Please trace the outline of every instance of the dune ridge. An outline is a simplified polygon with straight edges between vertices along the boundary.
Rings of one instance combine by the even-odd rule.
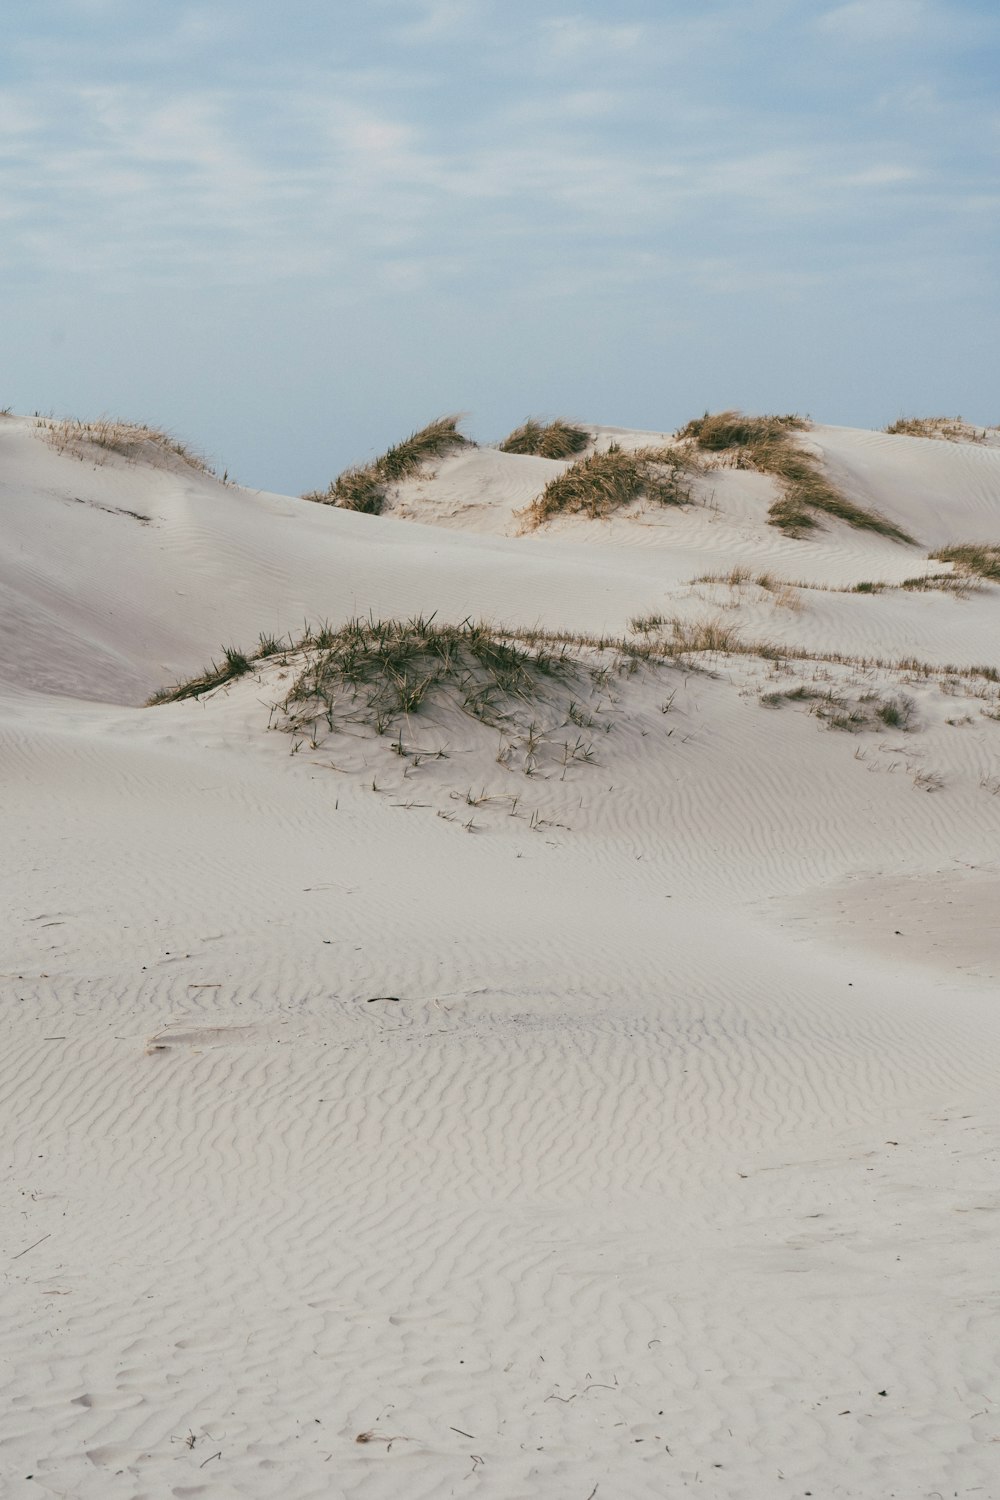
[[[1000,451],[981,445],[813,426],[808,433],[838,484],[921,541],[911,546],[834,522],[808,542],[770,527],[767,476],[723,468],[693,504],[557,520],[523,535],[516,516],[567,461],[465,447],[404,482],[379,517],[250,492],[191,468],[59,454],[27,418],[0,422],[0,618],[11,649],[0,664],[5,1046],[0,1055],[7,1316],[1,1330],[0,1473],[13,1500],[49,1493],[83,1500],[504,1497],[715,1496],[991,1493],[999,1428],[995,1286],[1000,848],[1000,586],[985,576],[964,592],[902,588],[909,578],[957,575],[932,551],[1000,540]],[[322,660],[349,621],[405,624],[422,613],[460,645],[464,621],[524,650],[562,650],[565,675],[509,676],[470,713],[469,661],[387,704]],[[178,700],[143,706],[154,692],[194,677],[229,647],[247,666]],[[670,436],[588,427],[597,447],[647,448]],[[309,670],[330,703],[289,694]]]

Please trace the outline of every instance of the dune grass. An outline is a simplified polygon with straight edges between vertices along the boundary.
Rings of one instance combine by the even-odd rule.
[[[389,486],[415,474],[430,460],[441,457],[471,443],[458,429],[459,416],[449,415],[440,418],[413,433],[371,463],[351,467],[344,471],[323,491],[307,492],[302,499],[375,515],[382,513],[388,496]]]
[[[150,697],[147,707],[197,697],[218,688],[247,674],[252,670],[256,657],[247,655],[236,647],[225,647],[223,651],[223,657],[220,663],[213,662],[198,675],[181,683],[159,690]]]
[[[325,623],[308,629],[295,641],[262,634],[254,651],[227,646],[221,658],[191,679],[160,690],[148,700],[150,706],[196,698],[226,686],[276,659],[298,672],[281,706],[285,728],[317,743],[318,735],[344,725],[367,725],[380,734],[436,701],[499,729],[509,749],[514,743],[508,732],[546,703],[549,690],[558,684],[577,693],[591,683],[604,689],[613,675],[675,664],[687,670],[715,670],[700,658],[751,657],[776,667],[793,662],[842,665],[866,671],[882,670],[927,680],[975,680],[1000,685],[1000,671],[994,665],[933,665],[914,658],[884,658],[815,650],[746,637],[719,618],[692,620],[649,613],[629,621],[639,640],[562,631],[504,627],[468,619],[457,625],[435,623],[434,616],[399,620],[354,619],[337,628]],[[876,701],[859,719],[832,727],[863,727],[873,716],[889,727],[906,727],[905,703],[882,712]],[[812,690],[794,691],[767,699],[769,706],[812,695]],[[572,701],[562,708],[575,723]]]
[[[947,441],[955,443],[984,443],[991,428],[977,428],[959,416],[953,417],[939,416],[922,418],[900,418],[886,427],[884,431],[891,435],[902,435]]]
[[[591,435],[588,431],[559,419],[545,424],[533,419],[527,419],[524,424],[517,428],[499,445],[500,451],[513,454],[532,455],[559,460],[572,458],[583,451],[590,443]]]
[[[521,514],[529,528],[534,529],[559,515],[581,513],[593,519],[604,518],[641,498],[658,505],[682,505],[692,500],[690,477],[693,466],[685,455],[670,449],[644,449],[627,451],[614,444],[608,450],[596,453],[578,461],[550,481],[540,495]]]
[[[99,463],[104,461],[103,455],[114,454],[131,462],[146,462],[160,465],[177,461],[201,473],[214,474],[203,456],[165,430],[146,424],[103,417],[93,421],[40,419],[38,424],[46,440],[58,451]]]
[[[382,725],[400,713],[415,713],[442,689],[449,690],[452,700],[476,717],[489,719],[496,696],[528,702],[544,680],[571,677],[590,653],[589,671],[604,679],[613,671],[633,672],[638,666],[678,662],[687,667],[700,655],[754,656],[773,664],[792,661],[838,664],[868,670],[889,670],[926,678],[978,678],[1000,684],[1000,669],[991,665],[934,665],[915,658],[886,658],[810,649],[743,637],[737,629],[717,618],[690,620],[653,614],[633,617],[629,628],[643,638],[638,641],[576,632],[504,627],[466,620],[459,625],[435,625],[433,617],[404,620],[355,619],[338,628],[325,624],[309,629],[295,641],[261,634],[256,649],[248,652],[226,646],[221,659],[190,679],[158,691],[147,701],[150,706],[196,698],[225,686],[280,656],[285,662],[302,657],[305,663],[286,699],[286,706],[312,701],[324,704],[323,712],[332,711],[338,695],[347,694],[355,705],[364,697],[359,721]]]
[[[695,418],[678,431],[677,437],[708,453],[730,452],[736,465],[774,476],[782,492],[769,509],[769,521],[789,536],[800,537],[817,527],[822,515],[838,519],[857,529],[868,530],[906,544],[914,539],[881,514],[853,503],[824,475],[819,458],[792,443],[793,434],[808,427],[806,420],[794,414],[751,417],[737,411],[726,411]]]
[[[945,547],[931,554],[931,560],[954,563],[956,572],[968,577],[972,576],[991,581],[1000,582],[1000,544],[988,543],[962,544]]]
[[[736,410],[728,410],[717,413],[705,413],[702,417],[693,419],[675,434],[680,440],[691,440],[704,451],[717,452],[741,448],[751,449],[785,440],[789,432],[808,428],[808,421],[797,414],[750,416]]]
[[[567,644],[538,637],[530,646],[485,623],[438,624],[431,618],[417,617],[407,620],[353,619],[332,634],[327,643],[311,654],[286,697],[284,707],[290,711],[290,727],[300,729],[325,717],[330,729],[338,711],[373,725],[380,734],[403,717],[414,714],[441,695],[475,718],[493,722],[497,713],[520,701],[532,700],[546,679],[564,678],[577,669]]]
[[[831,687],[820,688],[812,684],[800,683],[792,688],[762,694],[759,701],[764,708],[777,709],[790,704],[808,702],[812,713],[830,729],[855,733],[882,727],[905,731],[911,728],[914,714],[914,702],[904,694],[895,694],[887,697],[875,692],[865,692],[855,699]]]

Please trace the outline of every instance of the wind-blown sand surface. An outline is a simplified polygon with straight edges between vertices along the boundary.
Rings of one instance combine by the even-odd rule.
[[[736,469],[707,475],[698,504],[524,530],[517,514],[563,464],[470,448],[402,487],[377,518],[223,485],[184,466],[87,462],[53,450],[34,421],[0,418],[0,733],[5,1045],[0,1056],[3,1174],[0,1456],[4,1495],[82,1500],[310,1500],[472,1496],[555,1500],[1000,1495],[1000,1326],[997,1287],[1000,1126],[1000,684],[989,674],[942,670],[1000,666],[1000,590],[832,592],[951,570],[926,556],[941,544],[1000,540],[1000,449],[818,427],[805,434],[846,491],[918,537],[912,548],[837,523],[800,542],[765,524],[771,481]],[[782,648],[769,656],[694,652],[589,676],[541,703],[534,775],[497,759],[498,731],[440,702],[383,737],[359,719],[315,740],[281,732],[280,703],[301,661],[287,653],[209,695],[145,709],[151,691],[200,669],[220,647],[369,612],[629,636],[635,615],[719,622]],[[853,733],[829,728],[824,697],[760,701],[796,690],[835,696],[865,718]],[[739,566],[808,588],[691,582]],[[906,723],[884,723],[869,711],[903,695]],[[937,672],[862,664],[916,658]],[[637,446],[650,435],[594,431]]]

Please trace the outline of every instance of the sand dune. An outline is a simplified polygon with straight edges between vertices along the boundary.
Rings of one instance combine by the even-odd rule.
[[[0,701],[6,1045],[0,1058],[6,1284],[0,1453],[5,1495],[115,1498],[554,1497],[990,1495],[995,1489],[1000,1383],[995,1298],[1000,836],[1000,592],[831,591],[949,570],[926,555],[943,544],[1000,539],[1000,451],[821,427],[808,433],[841,483],[917,537],[911,548],[834,523],[806,542],[769,527],[765,476],[719,471],[715,503],[516,531],[554,462],[476,449],[406,484],[380,518],[245,491],[194,472],[57,454],[29,420],[0,420],[1,594],[5,640]],[[664,644],[663,656],[577,651],[575,671],[499,722],[473,718],[445,691],[380,737],[352,702],[331,732],[287,734],[280,705],[307,658],[289,650],[209,695],[143,709],[148,693],[261,632],[300,632],[304,620],[431,612]],[[629,621],[648,611],[782,645],[775,653],[666,651],[671,624],[637,631]],[[739,566],[808,588],[691,582]],[[539,742],[525,775],[524,722]]]

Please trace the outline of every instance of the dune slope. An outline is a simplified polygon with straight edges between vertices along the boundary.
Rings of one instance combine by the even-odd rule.
[[[86,464],[49,448],[28,421],[0,421],[4,662],[0,682],[6,1044],[0,1062],[6,1288],[0,1457],[5,1494],[275,1500],[330,1497],[754,1496],[991,1493],[1000,1427],[995,1287],[1000,846],[999,586],[964,593],[898,589],[904,578],[953,570],[926,558],[935,546],[1000,538],[994,451],[824,428],[811,434],[843,475],[925,544],[911,549],[837,526],[801,543],[768,528],[759,474],[726,473],[726,503],[513,535],[495,518],[539,492],[545,461],[483,451],[447,460],[409,492],[413,515],[357,516],[146,465]],[[377,734],[361,694],[306,731],[282,705],[310,653],[278,652],[214,693],[143,709],[148,693],[233,645],[316,620],[432,612],[624,638],[617,650],[570,646],[570,674],[476,718],[450,679]],[[733,629],[730,645],[780,641],[771,652],[677,647],[675,619]],[[446,483],[471,513],[439,525]]]

